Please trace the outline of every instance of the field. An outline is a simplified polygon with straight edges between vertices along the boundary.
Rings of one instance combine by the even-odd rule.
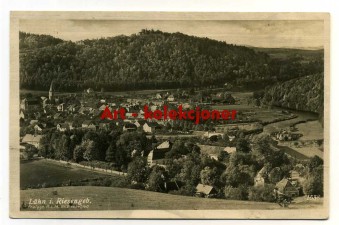
[[[308,121],[310,122],[303,123],[296,125],[296,128],[299,130],[297,131],[303,133],[303,137],[300,138],[300,140],[317,140],[322,139],[324,138],[323,133],[323,129],[319,121]]]
[[[74,180],[89,179],[108,176],[112,175],[107,175],[100,173],[79,168],[75,168],[64,165],[59,164],[55,162],[44,160],[33,160],[35,161],[22,162],[20,165],[20,187],[21,189],[34,186],[41,185],[45,183],[52,184],[58,184],[67,182],[70,180]]]
[[[88,210],[136,210],[140,209],[151,210],[161,210],[165,209],[170,210],[194,210],[223,209],[259,209],[263,210],[272,209],[282,209],[278,204],[274,203],[244,201],[213,199],[181,196],[161,193],[137,190],[111,187],[93,187],[85,186],[83,187],[67,187],[49,188],[26,190],[21,190],[21,202],[27,202],[31,199],[53,199],[55,202],[57,198],[74,199],[89,198],[91,202],[89,206]],[[319,204],[309,204],[301,206],[302,208],[319,207]],[[292,205],[289,207],[298,207],[297,203],[296,205]],[[57,195],[54,194],[56,190]]]

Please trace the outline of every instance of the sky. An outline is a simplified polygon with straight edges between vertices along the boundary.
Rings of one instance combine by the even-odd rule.
[[[129,35],[137,33],[144,29],[149,29],[160,30],[166,32],[179,32],[200,37],[205,37],[233,44],[258,47],[275,48],[305,48],[316,49],[323,48],[324,38],[324,24],[322,20],[20,20],[20,31],[28,32],[38,34],[46,34],[66,40],[75,41],[105,37],[111,37],[119,35]]]

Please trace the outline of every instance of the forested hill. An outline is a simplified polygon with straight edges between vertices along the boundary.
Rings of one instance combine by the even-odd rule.
[[[26,50],[30,50],[44,47],[56,45],[63,42],[63,40],[58,38],[53,37],[49,35],[42,35],[32,34],[21,32],[19,34],[19,47],[21,52],[23,52]]]
[[[187,87],[217,85],[222,86],[225,82],[245,86],[254,86],[271,84],[278,80],[283,80],[306,75],[304,67],[313,62],[300,63],[293,61],[286,68],[286,62],[273,62],[267,54],[246,47],[233,45],[205,38],[200,38],[179,33],[168,33],[150,30],[143,30],[139,33],[128,36],[120,36],[75,42],[65,41],[45,35],[39,35],[20,33],[20,80],[21,88],[40,90],[48,90],[50,84],[53,79],[60,91],[67,91],[82,90],[88,86],[98,90],[102,87],[106,90],[125,90]]]
[[[317,113],[322,117],[323,113],[324,101],[324,73],[319,73],[317,74],[311,75],[277,84],[268,88],[266,88],[264,97],[263,99],[266,104],[285,107],[287,108],[312,112]]]

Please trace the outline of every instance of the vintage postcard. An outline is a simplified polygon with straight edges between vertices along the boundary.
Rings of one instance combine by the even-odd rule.
[[[208,219],[326,219],[329,215],[329,55],[330,14],[324,13],[245,13],[103,12],[29,12],[11,12],[10,53],[11,90],[10,147],[10,217],[15,218],[148,218],[183,219],[187,218]]]

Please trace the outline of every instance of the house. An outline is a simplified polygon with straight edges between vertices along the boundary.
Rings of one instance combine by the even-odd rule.
[[[282,193],[287,196],[291,197],[295,197],[299,196],[299,189],[293,186],[289,179],[283,178],[282,180],[277,183],[275,187],[276,187],[279,192]]]
[[[30,125],[33,125],[38,124],[38,120],[30,120]]]
[[[42,137],[42,135],[37,135],[27,134],[22,138],[21,142],[27,144],[29,144],[35,146],[38,150],[40,147],[40,141]]]
[[[161,126],[156,122],[146,122],[143,126],[143,130],[147,133],[153,133],[157,130],[161,129]]]
[[[25,119],[25,115],[23,111],[21,109],[20,111],[20,119]]]
[[[43,128],[44,128],[42,124],[35,124],[34,128],[35,132],[40,132],[38,133],[42,132]]]
[[[57,106],[57,110],[60,112],[64,112],[62,111],[66,110],[67,107],[66,107],[65,103],[62,103]]]
[[[146,122],[146,120],[137,120],[134,124],[138,127],[136,128],[142,127],[143,127],[143,126]]]
[[[66,132],[64,131],[70,130],[69,124],[67,123],[58,123],[56,129],[57,127],[57,130],[61,132]]]
[[[162,95],[159,93],[156,94],[156,99],[162,99]]]
[[[268,177],[268,172],[267,167],[264,166],[257,174],[254,178],[254,186],[264,186],[266,181]]]
[[[82,128],[85,129],[96,131],[96,126],[93,122],[89,120],[85,120],[82,124]]]
[[[104,130],[108,131],[110,128],[110,124],[106,122],[103,122],[99,123],[99,130]]]
[[[235,152],[236,152],[236,147],[225,147],[224,150],[226,152],[229,154],[231,154]]]
[[[74,130],[73,129],[77,128],[77,126],[75,122],[70,120],[64,122],[67,123],[69,127],[70,130]]]
[[[166,153],[170,151],[172,147],[172,143],[169,141],[165,141],[158,145],[148,154],[147,161],[150,166],[157,165],[162,165],[165,158]]]
[[[175,101],[174,95],[170,95],[167,97],[167,101],[171,102]]]
[[[212,186],[206,185],[199,183],[196,187],[196,196],[200,197],[211,198],[209,197],[214,197],[217,193],[216,189]]]
[[[40,108],[40,103],[38,99],[34,98],[27,98],[23,99],[20,103],[20,109],[25,110],[32,110]]]
[[[295,181],[300,179],[300,173],[298,171],[292,170],[290,172],[290,176],[292,181]]]
[[[61,113],[57,113],[55,114],[54,114],[53,118],[56,119],[60,119],[61,117]]]
[[[126,131],[130,132],[135,131],[137,130],[137,126],[135,124],[129,123],[125,123],[123,127],[123,131],[126,132]]]

